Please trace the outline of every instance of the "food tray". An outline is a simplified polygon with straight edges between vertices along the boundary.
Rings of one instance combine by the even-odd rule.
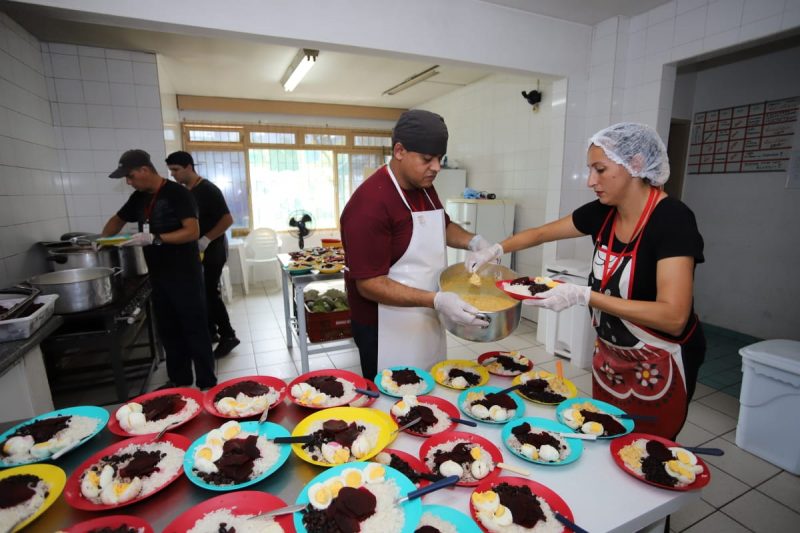
[[[0,342],[6,342],[29,338],[38,329],[53,315],[56,300],[58,299],[58,295],[40,295],[35,298],[34,303],[40,303],[45,304],[27,317],[18,318],[0,321]],[[0,300],[0,303],[5,307],[14,306],[25,298],[9,298]]]
[[[352,337],[351,324],[351,314],[350,309],[340,311],[324,312],[311,312],[306,304],[306,320],[308,337],[311,342],[322,342]]]

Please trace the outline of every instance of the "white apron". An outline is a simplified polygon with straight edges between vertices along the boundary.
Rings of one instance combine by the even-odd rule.
[[[378,369],[399,365],[411,365],[426,369],[445,357],[446,341],[444,330],[434,309],[423,307],[400,307],[378,304]],[[415,212],[410,207],[388,165],[387,170],[398,193],[411,214],[413,223],[411,240],[403,256],[389,270],[388,277],[396,282],[422,290],[437,291],[437,276],[446,265],[445,219],[443,209]],[[427,201],[433,204],[426,192]]]

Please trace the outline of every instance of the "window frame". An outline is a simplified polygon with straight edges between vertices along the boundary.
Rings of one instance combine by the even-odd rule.
[[[340,177],[337,163],[339,154],[372,154],[384,157],[391,154],[391,147],[355,145],[355,136],[366,136],[391,137],[391,130],[360,128],[350,128],[314,126],[299,126],[280,124],[216,124],[192,121],[182,121],[181,126],[183,146],[185,151],[235,151],[244,153],[249,219],[250,227],[237,229],[232,232],[234,236],[245,236],[253,229],[253,204],[249,155],[249,149],[320,150],[333,152],[333,161],[334,191],[338,191]],[[221,142],[189,141],[190,130],[221,131],[238,130],[240,142]],[[251,133],[294,133],[296,144],[270,143],[251,142]],[[334,145],[305,143],[305,134],[344,135],[346,140],[345,145]],[[338,192],[335,192],[333,200],[335,213],[340,213]],[[335,228],[315,228],[320,231],[339,230],[338,220]]]

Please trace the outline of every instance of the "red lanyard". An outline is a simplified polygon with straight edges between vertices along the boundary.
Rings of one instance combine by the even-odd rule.
[[[162,181],[159,186],[157,190],[154,194],[149,204],[144,210],[145,220],[145,224],[149,224],[150,220],[150,216],[158,196],[159,192],[166,182],[167,181],[162,179]]]
[[[610,260],[612,253],[612,248],[615,236],[615,230],[617,219],[615,215],[610,232],[607,245],[606,253],[603,265],[603,273],[600,285],[600,292],[604,291],[611,278],[618,267],[622,263],[622,259],[631,243],[635,240],[637,241],[635,248],[638,248],[639,239],[636,237],[646,224],[656,204],[660,191],[652,186],[645,207],[636,224],[630,240],[619,254],[614,254],[619,257],[614,263],[612,268]]]

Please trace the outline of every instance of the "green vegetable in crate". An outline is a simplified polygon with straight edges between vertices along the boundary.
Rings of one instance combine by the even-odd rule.
[[[333,288],[326,291],[323,295],[333,300],[340,299],[346,301],[346,295],[343,291]]]
[[[311,289],[304,291],[304,300],[307,302],[316,300],[319,296],[319,291],[315,289]]]

